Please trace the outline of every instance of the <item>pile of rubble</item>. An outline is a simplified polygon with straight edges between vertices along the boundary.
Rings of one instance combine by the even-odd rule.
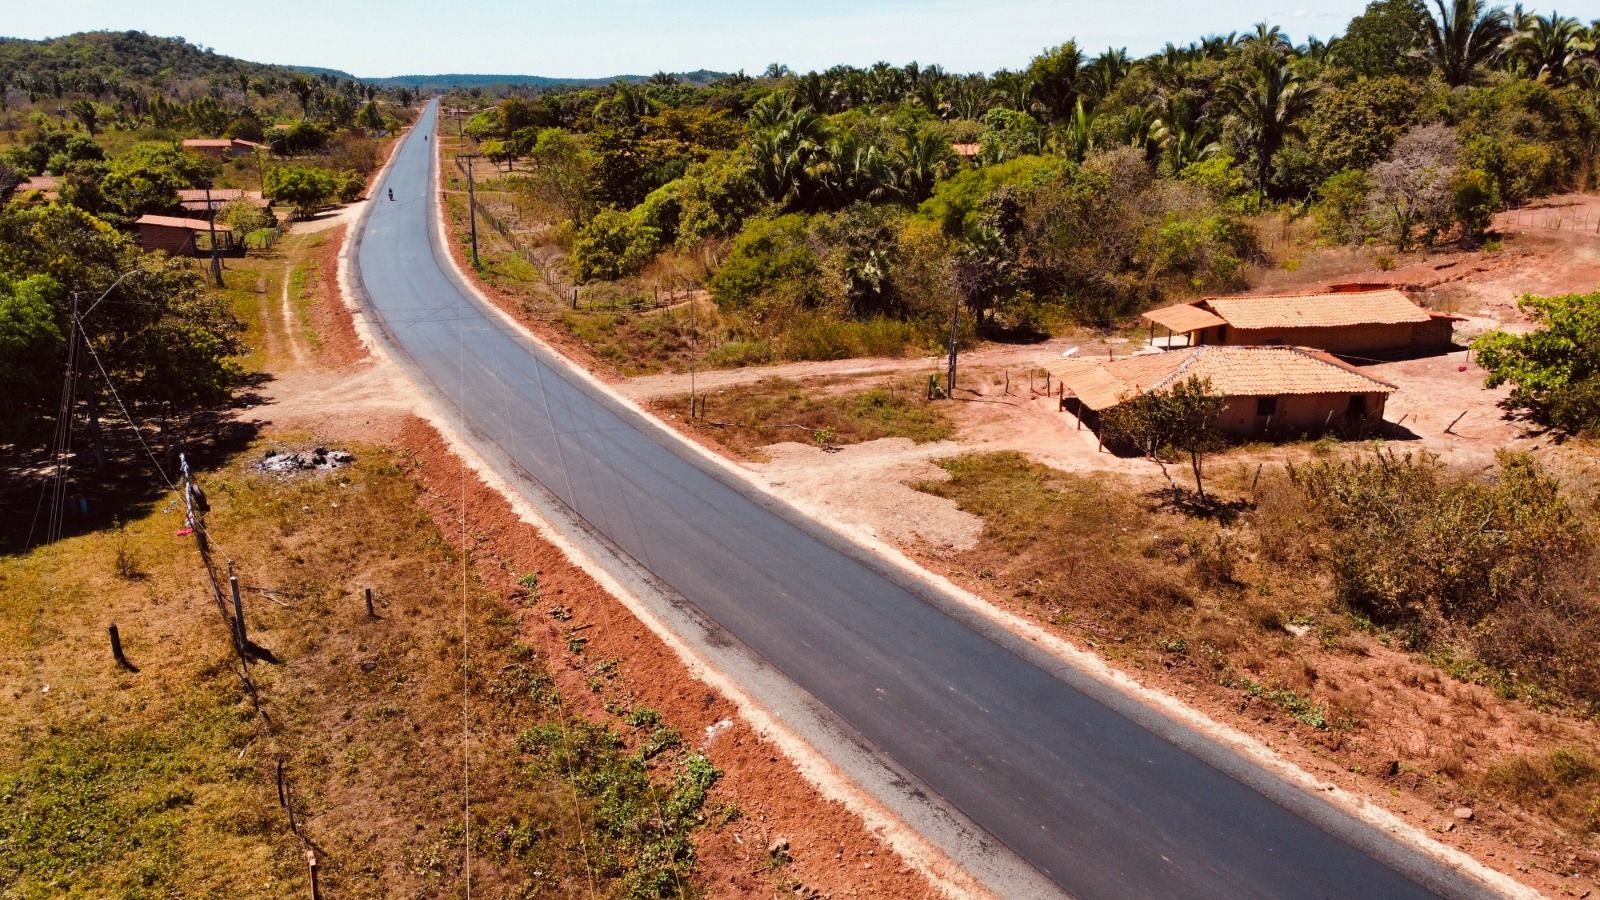
[[[332,471],[354,462],[354,456],[348,451],[318,447],[311,450],[295,451],[267,450],[259,461],[251,466],[254,470],[272,474],[289,475],[317,471]]]

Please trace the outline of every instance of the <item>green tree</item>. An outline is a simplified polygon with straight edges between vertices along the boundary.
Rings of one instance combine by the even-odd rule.
[[[780,320],[796,312],[821,305],[827,299],[821,278],[822,264],[809,240],[806,218],[796,213],[775,218],[750,221],[734,241],[727,259],[709,282],[712,295],[721,310],[743,316],[753,322]]]
[[[168,210],[176,205],[178,190],[209,185],[218,169],[214,161],[184,152],[175,144],[156,142],[143,142],[134,145],[112,160],[98,190],[116,211],[129,218],[148,213]]]
[[[1402,133],[1417,121],[1425,92],[1410,78],[1388,76],[1362,80],[1343,88],[1323,92],[1315,100],[1304,121],[1306,146],[1316,165],[1316,176],[1320,180],[1346,169],[1367,169],[1387,156]]]
[[[1488,372],[1486,386],[1493,388],[1509,382],[1513,387],[1506,403],[1512,408],[1527,411],[1536,421],[1573,433],[1600,434],[1600,292],[1549,297],[1523,296],[1518,308],[1535,321],[1537,328],[1526,333],[1490,332],[1473,342],[1479,364]]]
[[[1074,41],[1068,41],[1042,53],[1031,61],[1026,73],[1031,89],[1032,106],[1043,121],[1047,123],[1066,121],[1070,117],[1079,97],[1079,83],[1084,57]]]
[[[1475,79],[1480,69],[1493,62],[1504,50],[1507,38],[1511,36],[1511,28],[1505,12],[1498,7],[1488,8],[1482,0],[1449,0],[1433,0],[1433,10],[1429,10],[1423,21],[1424,57],[1449,86],[1465,85]]]
[[[1224,440],[1216,424],[1226,403],[1225,398],[1214,392],[1209,379],[1191,376],[1160,389],[1136,394],[1102,413],[1102,428],[1109,439],[1126,441],[1157,460],[1169,449],[1189,456],[1197,494],[1203,503],[1206,499],[1202,475],[1204,456],[1221,448]]]
[[[594,156],[579,140],[560,128],[548,128],[539,132],[529,156],[534,165],[531,175],[518,183],[532,198],[553,208],[581,227],[592,214],[595,206],[592,173],[596,164]]]
[[[296,216],[303,217],[310,215],[336,195],[340,187],[339,180],[331,173],[316,167],[297,165],[279,165],[268,170],[265,179],[265,195],[273,200],[291,205]]]
[[[575,241],[572,256],[577,279],[582,282],[600,279],[615,279],[636,273],[654,256],[663,242],[661,231],[655,227],[639,224],[630,214],[614,210],[601,210],[584,227]]]
[[[19,280],[0,274],[0,391],[8,400],[0,406],[0,442],[11,443],[44,433],[46,419],[54,408],[55,394],[59,386],[56,380],[65,339],[62,327],[63,292],[59,283],[47,275],[35,275]]]
[[[1372,0],[1361,14],[1352,19],[1343,35],[1333,43],[1333,54],[1337,64],[1364,78],[1380,78],[1393,75],[1412,76],[1426,72],[1426,64],[1413,54],[1421,45],[1426,14],[1417,0]]]
[[[1287,138],[1299,133],[1301,118],[1309,109],[1319,90],[1293,71],[1290,63],[1281,53],[1260,53],[1247,75],[1224,86],[1223,98],[1241,126],[1241,137],[1254,163],[1255,186],[1264,196],[1269,191],[1273,160]]]

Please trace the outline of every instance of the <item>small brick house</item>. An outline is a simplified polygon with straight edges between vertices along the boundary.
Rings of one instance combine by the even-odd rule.
[[[182,141],[182,149],[221,159],[249,156],[259,151],[264,151],[268,149],[265,145],[241,139],[186,139]]]
[[[236,250],[231,227],[219,224],[214,225],[207,219],[199,219],[152,215],[144,215],[135,221],[141,248],[147,251],[161,250],[173,255],[191,255],[201,251],[197,239],[204,235],[207,241],[214,228],[219,251],[233,254]]]
[[[1141,316],[1150,325],[1152,344],[1159,344],[1155,333],[1157,326],[1168,331],[1166,346],[1175,346],[1175,335],[1186,335],[1185,346],[1212,345],[1237,346],[1267,345],[1309,347],[1347,356],[1411,354],[1446,351],[1452,344],[1455,316],[1426,309],[1391,287],[1372,290],[1334,290],[1314,294],[1215,297],[1153,310]]]
[[[1363,432],[1382,422],[1387,399],[1397,386],[1368,375],[1324,351],[1305,347],[1204,345],[1158,353],[1146,353],[1110,361],[1079,359],[1055,359],[1043,367],[1062,381],[1064,405],[1074,410],[1082,421],[1098,428],[1099,414],[1141,393],[1158,391],[1191,377],[1209,379],[1213,390],[1227,399],[1217,424],[1222,432],[1240,437]]]

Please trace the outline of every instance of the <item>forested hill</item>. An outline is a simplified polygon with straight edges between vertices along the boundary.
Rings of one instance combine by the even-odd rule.
[[[235,80],[240,76],[253,79],[292,77],[296,71],[288,67],[251,62],[223,55],[176,37],[159,37],[136,31],[114,32],[102,30],[40,40],[0,38],[0,91],[16,88],[37,96],[63,96],[69,94],[103,95],[131,87],[162,90],[186,82],[204,82],[215,79]]]
[[[309,66],[295,66],[297,71],[315,75],[328,75],[339,78],[354,80],[389,88],[408,87],[425,93],[475,87],[484,88],[513,87],[595,87],[619,82],[642,83],[659,76],[623,75],[594,78],[573,78],[510,74],[473,74],[453,73],[429,75],[411,74],[377,78],[358,78],[343,71]],[[670,73],[672,81],[703,85],[728,77],[726,73],[702,69],[684,73]]]

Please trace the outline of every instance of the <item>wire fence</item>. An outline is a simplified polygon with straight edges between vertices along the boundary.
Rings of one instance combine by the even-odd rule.
[[[524,236],[508,225],[503,217],[489,206],[474,199],[472,205],[477,216],[505,242],[511,251],[539,273],[540,278],[555,296],[561,298],[574,310],[636,313],[663,308],[687,302],[696,296],[697,286],[684,282],[672,282],[656,285],[649,291],[639,290],[623,294],[583,287],[570,281],[558,268],[541,261]],[[473,178],[462,156],[458,155],[452,160],[463,178]]]

